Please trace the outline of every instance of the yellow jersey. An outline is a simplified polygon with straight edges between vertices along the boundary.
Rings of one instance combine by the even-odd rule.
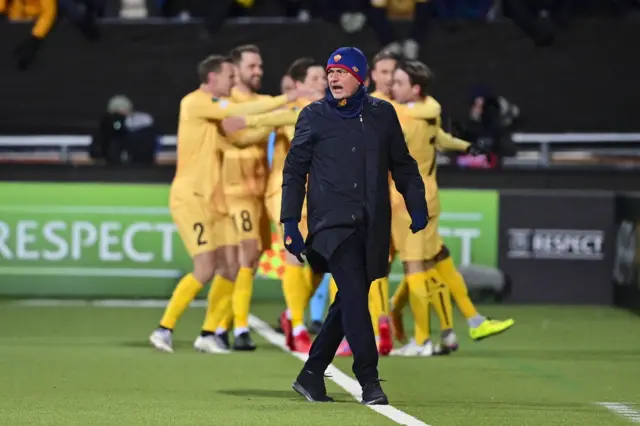
[[[219,130],[219,121],[230,116],[265,112],[281,106],[287,103],[287,96],[282,96],[254,102],[240,103],[233,103],[226,99],[214,98],[200,88],[186,95],[181,101],[177,137],[177,157],[176,172],[172,183],[171,194],[172,201],[179,201],[193,195],[203,197],[205,201],[212,202],[216,196],[215,192],[219,189],[221,166],[221,151],[227,143]]]
[[[437,151],[453,150],[460,151],[466,150],[470,144],[465,141],[455,138],[441,129],[441,108],[439,103],[431,97],[427,97],[424,101],[401,105],[394,103],[405,137],[410,154],[415,159],[424,182],[427,201],[438,196],[438,189],[436,177],[437,169]],[[403,202],[402,196],[396,191],[394,184],[391,197],[392,206],[396,207]]]
[[[223,150],[222,177],[224,191],[225,195],[236,197],[264,197],[268,169],[266,151],[266,146],[269,136],[274,128],[262,127],[258,129],[245,129],[228,136],[227,138],[231,145],[225,145]],[[237,103],[242,103],[254,101],[263,101],[271,99],[271,96],[243,92],[234,87],[231,92],[230,101]]]
[[[269,176],[265,195],[268,197],[280,193],[282,188],[282,177],[285,159],[289,148],[290,143],[294,136],[297,119],[302,109],[312,102],[301,98],[287,105],[287,108],[269,113],[249,116],[245,118],[248,127],[258,127],[262,126],[275,127],[279,127],[274,149],[271,170]]]

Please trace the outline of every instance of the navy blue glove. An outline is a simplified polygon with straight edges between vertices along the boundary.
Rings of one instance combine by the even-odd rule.
[[[428,214],[427,210],[422,212],[411,212],[410,214],[412,221],[411,226],[410,224],[410,229],[414,234],[426,228],[428,221]]]
[[[304,240],[298,226],[298,222],[295,220],[288,220],[284,222],[284,244],[286,249],[292,254],[302,263],[304,263],[304,259],[302,258],[302,254],[304,254],[306,248]]]

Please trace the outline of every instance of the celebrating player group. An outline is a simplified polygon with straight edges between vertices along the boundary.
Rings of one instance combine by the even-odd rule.
[[[200,335],[194,340],[194,348],[200,352],[215,354],[255,350],[248,323],[254,279],[260,257],[271,243],[271,222],[276,223],[279,237],[283,239],[280,217],[283,166],[299,113],[306,106],[323,98],[327,87],[325,66],[311,58],[300,58],[292,63],[282,81],[283,95],[273,97],[259,94],[263,72],[262,58],[257,46],[245,45],[233,49],[228,56],[214,55],[206,58],[196,67],[201,86],[181,99],[179,116],[176,173],[171,187],[169,203],[171,214],[181,238],[193,262],[193,270],[182,278],[175,289],[158,326],[149,337],[151,344],[160,351],[173,352],[172,332],[187,307],[206,284],[211,282],[206,312]],[[440,106],[429,94],[433,73],[420,61],[403,61],[392,53],[383,51],[373,58],[371,79],[376,89],[371,95],[392,103],[400,120],[410,154],[416,161],[425,185],[430,216],[426,230],[410,233],[411,218],[391,179],[389,187],[392,203],[392,242],[390,262],[398,255],[404,267],[404,278],[390,300],[388,278],[375,280],[369,294],[369,309],[380,355],[429,356],[457,350],[458,344],[453,328],[451,296],[467,320],[471,339],[479,340],[501,333],[515,324],[511,319],[501,321],[487,318],[479,314],[468,296],[466,286],[438,232],[439,201],[438,197],[436,153],[439,149],[478,153],[482,148],[451,136],[441,129]],[[304,321],[306,307],[323,278],[323,274],[315,274],[297,257],[287,252],[282,287],[287,308],[279,319],[291,351],[307,353],[312,345]],[[401,313],[408,302],[415,322],[414,336],[407,342]],[[438,343],[430,337],[430,308],[438,315],[441,331]],[[275,143],[271,168],[267,160],[268,139],[275,131]],[[352,355],[346,339],[336,355]],[[306,237],[306,219],[303,215],[300,224],[301,233]],[[393,336],[405,345],[393,350]],[[338,287],[331,281],[331,301],[335,296]]]

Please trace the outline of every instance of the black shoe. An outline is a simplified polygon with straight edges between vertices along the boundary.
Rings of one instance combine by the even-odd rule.
[[[256,345],[253,342],[249,332],[244,332],[236,336],[234,341],[233,350],[238,351],[253,351],[256,349]]]
[[[311,402],[333,402],[334,400],[326,394],[326,388],[323,375],[314,373],[308,370],[302,370],[293,384],[292,387],[296,392]]]
[[[313,335],[318,335],[322,327],[323,323],[322,321],[312,321],[308,329],[309,333]]]
[[[220,333],[216,333],[216,335],[217,339],[220,344],[224,345],[224,348],[229,349],[231,349],[230,344],[228,333],[227,331]]]
[[[382,389],[380,383],[381,379],[376,379],[372,381],[367,383],[362,386],[362,404],[367,405],[388,405],[389,403],[388,399],[386,395]]]

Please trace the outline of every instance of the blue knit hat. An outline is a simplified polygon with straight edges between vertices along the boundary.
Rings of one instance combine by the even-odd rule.
[[[345,70],[352,74],[362,85],[368,76],[368,67],[367,60],[363,53],[358,49],[354,47],[341,47],[332,53],[327,63],[326,69],[327,71],[331,68],[340,68]]]

